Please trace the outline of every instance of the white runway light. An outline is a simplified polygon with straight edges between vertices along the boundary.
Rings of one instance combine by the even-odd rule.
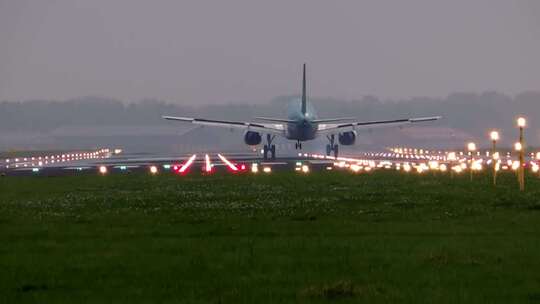
[[[207,153],[205,156],[205,170],[208,174],[209,173],[212,171],[212,165],[210,161],[210,159]]]
[[[350,167],[350,169],[354,172],[359,172],[361,170],[361,166],[360,166],[356,164],[352,164]]]
[[[108,173],[106,172],[108,171],[106,166],[100,166],[99,168],[99,172],[104,175],[104,174]]]
[[[158,173],[158,170],[156,166],[151,166],[150,169],[150,173],[154,175]]]

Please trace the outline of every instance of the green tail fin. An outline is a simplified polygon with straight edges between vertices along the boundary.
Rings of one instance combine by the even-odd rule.
[[[303,69],[303,78],[302,97],[302,103],[301,108],[302,114],[306,114],[307,109],[307,105],[306,86],[306,65],[304,62]]]

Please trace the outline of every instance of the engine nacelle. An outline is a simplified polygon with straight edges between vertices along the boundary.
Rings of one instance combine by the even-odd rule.
[[[244,140],[247,145],[257,145],[261,143],[262,139],[262,137],[260,133],[252,131],[247,131],[244,136]]]
[[[339,143],[342,145],[352,145],[355,143],[356,137],[356,132],[354,131],[350,131],[348,132],[340,133],[338,136]]]

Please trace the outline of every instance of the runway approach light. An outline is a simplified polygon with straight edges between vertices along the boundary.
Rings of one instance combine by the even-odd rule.
[[[212,165],[210,161],[210,159],[207,153],[205,156],[205,172],[210,173],[211,173],[212,169]]]
[[[305,165],[301,165],[303,166],[301,168],[303,173],[309,173],[310,169],[309,166]]]
[[[355,171],[355,173],[360,171],[362,167],[356,164],[354,164],[350,166],[350,168],[354,173]]]
[[[182,174],[186,173],[189,168],[192,164],[196,158],[196,154],[194,154],[180,167],[179,167],[175,165],[173,168],[178,173]]]
[[[520,165],[519,166],[519,161],[514,161],[512,164],[511,168],[513,169],[511,170],[515,170],[514,171],[518,169]]]
[[[106,172],[108,171],[106,166],[100,166],[99,168],[99,172],[104,175],[104,174],[108,173]]]
[[[482,166],[481,162],[476,161],[471,165],[471,169],[476,171],[480,171],[482,170]]]
[[[156,166],[151,166],[150,169],[150,173],[154,175],[158,173],[158,170]]]
[[[515,152],[516,151],[521,151],[522,149],[522,144],[520,142],[516,142],[514,145]]]
[[[252,173],[258,173],[259,169],[258,168],[258,164],[256,163],[252,163],[251,170]]]
[[[263,168],[263,172],[267,173],[271,173],[272,170],[271,167],[267,167],[269,166]]]
[[[224,155],[218,154],[218,156],[224,164],[225,163],[229,168],[229,169],[235,172],[239,170],[238,167],[237,167],[223,156]]]
[[[476,151],[476,144],[473,142],[469,142],[467,146],[468,150],[469,151],[471,152]]]
[[[411,166],[407,163],[403,165],[403,170],[406,172],[410,172],[411,170]]]

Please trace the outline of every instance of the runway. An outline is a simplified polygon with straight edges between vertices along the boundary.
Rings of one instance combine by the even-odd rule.
[[[349,170],[355,172],[368,172],[380,169],[402,170],[408,172],[422,173],[428,171],[452,171],[459,173],[468,169],[479,171],[493,167],[493,160],[488,151],[483,152],[479,151],[473,154],[462,151],[448,151],[406,148],[392,148],[378,152],[364,152],[349,156],[333,157],[315,153],[299,153],[293,157],[278,158],[274,160],[263,160],[261,156],[254,153],[211,152],[207,151],[185,155],[129,153],[118,149],[101,148],[103,149],[83,151],[70,151],[51,153],[36,153],[3,158],[0,162],[0,175],[5,176],[23,176],[27,175],[46,176],[53,176],[83,174],[109,174],[135,172],[146,172],[150,174],[157,174],[169,172],[182,175],[191,174],[212,174],[218,172],[226,172],[234,174],[249,173],[269,173],[282,170],[293,170],[304,173],[338,169]],[[515,155],[508,153],[503,156],[497,156],[497,170],[515,170],[520,166]],[[535,172],[539,172],[539,164],[533,152],[527,158],[525,165]]]
[[[207,152],[182,155],[165,155],[132,154],[121,151],[114,152],[110,149],[100,149],[96,151],[82,151],[30,156],[21,156],[2,159],[0,173],[5,176],[19,176],[32,175],[51,176],[70,175],[86,173],[95,173],[104,174],[134,172],[149,172],[153,174],[168,172],[183,174],[208,174],[222,171],[231,173],[252,172],[258,169],[262,172],[272,172],[278,170],[294,169],[299,162],[310,165],[314,171],[333,164],[331,160],[322,161],[303,156],[279,158],[274,160],[264,160],[259,156],[252,153],[231,153]]]

